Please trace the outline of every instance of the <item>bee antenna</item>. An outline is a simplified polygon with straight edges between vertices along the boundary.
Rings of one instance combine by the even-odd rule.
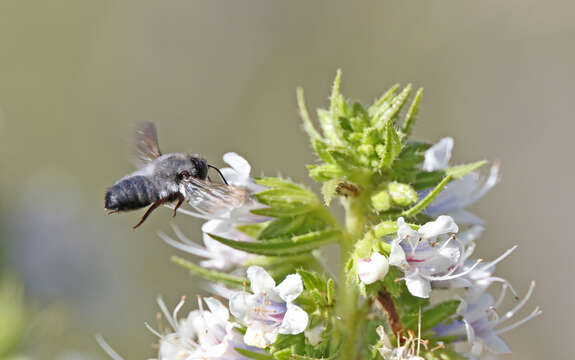
[[[219,168],[216,167],[209,164],[208,163],[208,167],[211,168],[215,169],[218,173],[221,178],[226,185],[228,185],[228,184],[225,178],[221,172]]]

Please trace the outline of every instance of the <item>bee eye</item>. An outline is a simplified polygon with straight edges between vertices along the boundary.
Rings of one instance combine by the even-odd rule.
[[[180,172],[177,176],[177,179],[181,181],[182,180],[186,179],[190,177],[190,175],[188,171],[184,171]]]

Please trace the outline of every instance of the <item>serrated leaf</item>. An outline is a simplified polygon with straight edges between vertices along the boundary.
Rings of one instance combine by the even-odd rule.
[[[417,92],[415,96],[405,117],[402,128],[402,133],[406,136],[410,135],[414,124],[416,122],[419,110],[419,106],[424,88],[420,88]]]
[[[337,189],[339,183],[339,179],[333,179],[325,182],[322,186],[322,190],[321,190],[325,205],[329,206],[333,197],[336,193],[336,189]]]
[[[235,351],[249,359],[260,360],[272,360],[275,358],[274,357],[266,353],[262,353],[253,351],[247,349],[239,348],[234,348]]]
[[[399,88],[399,84],[396,84],[386,92],[370,107],[368,111],[374,122],[377,121],[377,117],[375,116],[378,112],[380,113],[384,111],[388,107],[390,102]]]
[[[302,216],[295,216],[293,217],[289,217],[279,218],[267,224],[267,225],[261,232],[257,238],[260,240],[266,240],[283,237],[287,236],[288,234],[292,234],[300,227],[303,222],[305,218]]]
[[[240,287],[249,286],[250,282],[247,278],[240,277],[207,269],[197,265],[191,262],[179,257],[174,256],[170,259],[175,263],[183,267],[188,270],[194,274],[199,276],[207,280],[222,283],[231,286],[236,287]]]
[[[324,164],[320,165],[307,165],[309,171],[309,175],[315,180],[319,182],[323,182],[328,181],[332,179],[338,179],[343,177],[344,175],[343,171],[335,164]]]
[[[380,158],[380,162],[379,167],[382,168],[389,167],[393,163],[400,153],[402,145],[398,134],[392,122],[388,121],[387,125],[385,127],[385,143],[382,152],[377,152]]]
[[[207,234],[224,245],[230,246],[235,249],[244,251],[250,253],[269,256],[287,256],[296,255],[309,252],[321,246],[332,243],[337,241],[341,233],[339,230],[325,230],[309,233],[304,235],[296,236],[290,239],[269,240],[264,242],[246,242],[227,239],[213,234]]]

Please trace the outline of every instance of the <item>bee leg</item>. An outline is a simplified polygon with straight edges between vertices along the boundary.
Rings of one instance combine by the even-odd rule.
[[[179,208],[185,199],[185,197],[180,193],[178,193],[177,198],[178,196],[178,201],[174,209],[173,213],[173,217],[175,217],[177,213],[178,208]]]
[[[116,210],[112,210],[108,211],[107,215],[108,214],[109,215],[113,214],[118,213],[121,211],[117,209]]]
[[[135,229],[140,226],[155,209],[168,200],[168,198],[163,198],[153,203],[148,209],[138,223],[134,226],[133,225],[133,229]]]

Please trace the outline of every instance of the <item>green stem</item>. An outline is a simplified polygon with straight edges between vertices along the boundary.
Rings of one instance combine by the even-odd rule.
[[[347,283],[347,275],[346,266],[353,255],[354,249],[356,242],[360,240],[365,230],[366,220],[366,207],[365,194],[362,194],[358,197],[351,197],[345,200],[346,216],[346,229],[340,243],[340,256],[341,260],[340,271],[340,281],[337,300],[337,312],[341,319],[341,329],[343,336],[341,359],[355,359],[357,348],[357,336],[359,332],[362,321],[360,314],[361,310],[358,306],[359,288],[354,284]]]

